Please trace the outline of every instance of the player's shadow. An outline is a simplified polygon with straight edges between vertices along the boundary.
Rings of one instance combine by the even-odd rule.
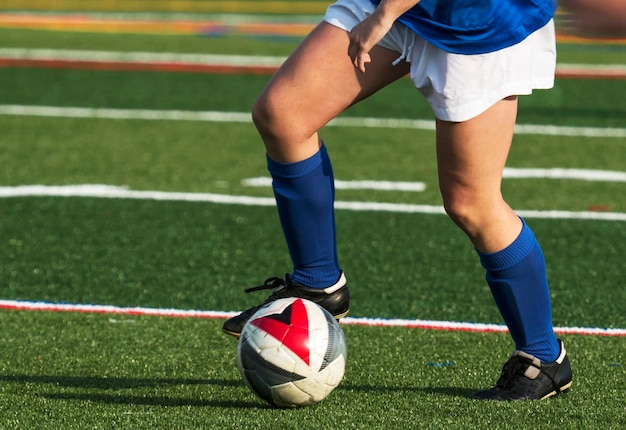
[[[342,384],[336,389],[339,390],[351,391],[380,392],[391,392],[412,393],[419,392],[429,394],[436,394],[459,398],[468,398],[477,390],[458,387],[427,387],[405,386],[384,386],[364,385]]]
[[[478,390],[476,389],[471,389],[456,387],[429,387],[425,388],[420,388],[419,391],[426,393],[430,393],[439,394],[451,397],[462,398],[470,398],[472,394]]]
[[[171,396],[158,396],[159,388],[178,386],[184,386],[203,385],[209,387],[238,388],[243,386],[241,380],[217,379],[171,378],[128,378],[106,377],[59,376],[45,375],[0,375],[0,383],[5,382],[23,384],[33,384],[47,387],[45,391],[38,394],[40,397],[57,400],[69,400],[88,401],[107,404],[140,405],[170,407],[182,407],[186,406],[207,407],[266,408],[263,403],[251,401],[217,399],[213,400]],[[154,388],[155,395],[146,395],[144,390],[141,395],[133,394],[133,390],[141,388]]]
[[[32,384],[47,387],[37,394],[43,398],[62,401],[87,401],[104,404],[173,407],[206,407],[260,409],[272,408],[262,401],[250,400],[203,399],[190,397],[158,395],[162,389],[175,386],[192,386],[201,385],[214,388],[232,388],[234,399],[239,396],[234,391],[244,386],[242,381],[238,379],[167,378],[136,378],[69,376],[41,375],[0,375],[0,383]],[[404,395],[417,392],[429,394],[443,395],[458,398],[467,398],[476,390],[457,387],[437,387],[362,385],[344,383],[337,386],[336,391],[382,393],[400,393]],[[154,396],[144,390],[139,394],[132,391],[152,387]]]

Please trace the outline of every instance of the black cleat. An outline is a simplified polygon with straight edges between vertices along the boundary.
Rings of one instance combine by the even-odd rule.
[[[266,280],[263,285],[246,289],[245,291],[249,292],[268,289],[273,289],[272,294],[261,304],[248,309],[244,311],[240,314],[225,321],[223,325],[223,331],[228,334],[239,338],[245,324],[259,308],[268,303],[283,298],[296,297],[309,300],[317,304],[325,309],[333,315],[337,320],[347,315],[349,310],[349,292],[345,276],[342,273],[338,281],[333,285],[324,289],[315,289],[292,283],[288,273],[283,280],[277,277]]]
[[[572,370],[563,343],[559,340],[561,352],[555,363],[543,363],[538,359],[521,351],[515,351],[511,357],[505,364],[501,374],[494,387],[474,393],[471,398],[482,400],[510,401],[517,400],[542,400],[568,391],[572,384]]]

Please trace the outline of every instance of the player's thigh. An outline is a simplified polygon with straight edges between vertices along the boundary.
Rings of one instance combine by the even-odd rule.
[[[454,204],[454,200],[467,199],[480,204],[482,199],[499,199],[502,174],[512,141],[517,111],[517,97],[512,96],[499,101],[481,114],[469,120],[461,122],[437,121],[437,157],[440,186],[445,203]]]
[[[257,120],[268,121],[273,126],[298,124],[312,134],[348,107],[408,73],[409,69],[408,64],[403,62],[395,66],[391,63],[400,55],[392,50],[378,46],[371,51],[372,63],[368,64],[365,73],[361,73],[353,65],[348,55],[349,34],[345,31],[323,21],[311,33],[277,71],[257,100],[254,111]]]

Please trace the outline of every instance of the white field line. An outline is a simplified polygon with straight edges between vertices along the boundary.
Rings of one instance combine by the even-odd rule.
[[[224,194],[202,193],[168,192],[158,191],[133,191],[123,187],[98,184],[94,185],[88,184],[86,185],[52,186],[40,185],[27,185],[11,187],[0,187],[0,198],[29,197],[72,197],[95,198],[110,198],[144,200],[201,202],[223,204],[233,204],[253,206],[275,206],[274,198],[222,195]]]
[[[156,120],[189,121],[235,123],[252,123],[250,113],[210,111],[157,110],[141,109],[121,109],[22,105],[0,105],[0,115],[49,117],[60,118],[112,119],[119,120]],[[516,126],[516,134],[550,135],[555,136],[612,138],[626,138],[626,128],[576,127],[526,124]],[[328,126],[375,128],[414,129],[431,131],[435,129],[435,124],[433,120],[355,117],[339,117],[330,122]]]
[[[422,182],[383,181],[369,180],[354,180],[350,181],[344,180],[339,180],[335,179],[334,183],[336,189],[347,190],[368,190],[391,191],[421,192],[426,189],[426,185]],[[257,177],[255,178],[247,178],[242,181],[242,185],[253,187],[271,187],[272,183],[272,179],[269,177]]]
[[[279,66],[287,59],[283,56],[222,55],[212,54],[189,54],[181,53],[104,51],[82,50],[44,49],[10,48],[0,48],[0,58],[32,60],[57,60],[114,62],[147,63],[211,64],[238,66]],[[599,72],[626,73],[626,64],[590,64],[560,63],[556,66],[558,71],[571,72]]]
[[[187,310],[135,307],[121,307],[109,305],[52,303],[46,302],[6,300],[0,300],[0,309],[10,310],[60,312],[91,313],[114,315],[139,316],[154,316],[188,318],[221,319],[226,319],[238,314],[238,311]],[[478,323],[411,319],[354,318],[349,317],[341,319],[341,324],[367,326],[399,327],[438,330],[476,332],[507,332],[508,330],[505,325]],[[626,329],[616,328],[576,327],[555,327],[556,334],[570,334],[604,336],[626,336]]]
[[[502,175],[506,178],[529,178],[552,179],[565,179],[589,181],[610,182],[626,182],[626,172],[584,169],[554,168],[514,168],[506,167]]]
[[[506,167],[503,173],[503,177],[509,179],[557,179],[576,180],[598,182],[626,182],[626,172],[584,169],[552,168],[516,168]],[[335,189],[352,190],[370,190],[393,191],[421,192],[426,189],[426,184],[422,182],[359,180],[348,181],[335,179]],[[252,187],[271,187],[273,180],[269,177],[255,177],[245,179],[241,181],[241,185]]]
[[[153,191],[134,191],[126,188],[107,185],[86,185],[53,186],[39,185],[28,185],[9,187],[0,187],[0,198],[35,197],[47,196],[52,197],[79,197],[104,198],[168,201],[182,201],[255,206],[275,206],[274,198],[268,197],[239,196],[209,193],[192,193]],[[335,201],[335,208],[341,210],[432,214],[444,215],[445,211],[442,206],[372,202],[346,201]],[[626,221],[626,213],[612,212],[599,212],[583,211],[579,212],[550,210],[546,211],[534,210],[517,210],[518,215],[527,218],[560,219],[578,219],[608,221]]]
[[[12,105],[0,105],[0,115],[29,116],[68,118],[105,119],[132,120],[160,120],[183,121],[218,122],[247,123],[252,122],[250,113],[203,111],[161,110],[135,109],[120,109],[96,108],[40,106]]]
[[[18,48],[0,48],[0,58],[27,60],[59,60],[117,62],[142,63],[160,63],[199,64],[213,64],[239,66],[279,66],[285,61],[286,57],[266,56],[226,55],[143,52],[100,51],[80,50],[30,49]]]
[[[596,71],[605,72],[609,72],[626,73],[626,64],[594,64],[572,63],[558,63],[557,66],[557,70],[565,72],[574,71],[585,71],[592,72]]]

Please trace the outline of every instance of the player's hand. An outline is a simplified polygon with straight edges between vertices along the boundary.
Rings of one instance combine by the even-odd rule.
[[[573,33],[584,36],[600,37],[604,36],[609,37],[626,37],[626,0],[560,0],[559,4],[564,7],[564,11],[566,18],[560,29],[567,33]]]
[[[348,54],[354,66],[363,73],[365,72],[365,65],[371,62],[370,51],[387,33],[393,24],[393,21],[389,22],[382,19],[379,14],[375,12],[353,28],[349,35],[350,40],[348,50]]]

